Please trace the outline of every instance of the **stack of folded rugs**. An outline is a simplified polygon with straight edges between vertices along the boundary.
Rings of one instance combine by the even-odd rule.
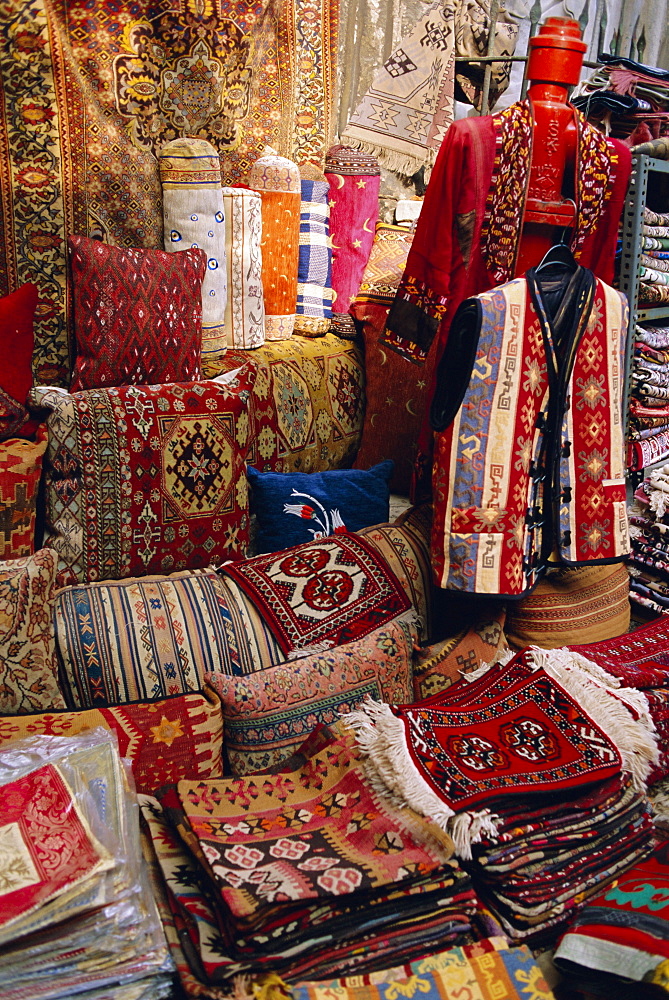
[[[565,926],[584,901],[650,852],[654,830],[644,784],[658,756],[655,736],[642,693],[621,688],[618,681],[595,664],[568,650],[526,649],[507,662],[487,669],[476,681],[459,681],[443,693],[412,706],[390,706],[370,701],[348,718],[380,782],[391,794],[449,831],[478,894],[512,940],[540,941],[545,932]]]
[[[470,941],[476,903],[470,877],[455,859],[450,835],[409,808],[395,806],[374,790],[352,732],[339,725],[318,729],[296,759],[287,760],[282,769],[233,778],[181,782],[140,799],[155,854],[154,865],[163,882],[163,915],[181,980],[189,993],[198,994],[198,983],[208,996],[241,974],[274,974],[291,981],[316,975],[320,978],[387,968],[446,946]]]
[[[666,613],[669,608],[669,465],[665,465],[651,471],[635,491],[629,511],[631,550],[629,567],[630,577],[630,600],[638,607],[653,614]]]
[[[606,126],[607,133],[619,139],[630,139],[633,145],[669,134],[669,70],[653,67],[626,58],[601,52],[598,59],[601,64],[588,79],[582,82],[570,100],[593,123]]]
[[[174,968],[142,858],[136,797],[129,787],[113,733],[99,728],[73,738],[43,735],[15,741],[0,752],[0,979],[2,1000],[54,1000],[78,995],[84,1000],[159,1000],[170,996]]]
[[[669,328],[637,325],[631,373],[630,385],[628,466],[633,469],[642,469],[661,460],[669,453]],[[666,258],[655,262],[655,266],[669,267],[669,250],[656,252],[663,253]],[[650,271],[643,262],[652,259],[643,255],[641,259],[643,271]],[[659,273],[669,280],[669,270]],[[669,289],[669,284],[656,286]]]

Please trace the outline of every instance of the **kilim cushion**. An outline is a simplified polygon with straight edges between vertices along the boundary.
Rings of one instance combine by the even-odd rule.
[[[358,347],[331,334],[315,339],[295,335],[289,341],[266,344],[253,352],[250,362],[248,352],[229,349],[220,368],[229,372],[248,362],[258,370],[252,392],[252,433],[247,462],[262,471],[289,472],[315,472],[350,466],[359,444],[365,404],[364,388],[365,378],[361,352]]]
[[[255,371],[245,368],[224,385],[210,381],[88,390],[72,394],[50,387],[34,388],[32,402],[48,409],[49,442],[46,461],[46,538],[59,553],[59,583],[63,585],[196,568],[245,555],[248,538],[246,451],[249,440],[248,402]]]
[[[0,297],[0,342],[3,354],[3,363],[0,375],[0,440],[14,435],[22,428],[28,417],[25,404],[33,379],[31,364],[33,349],[33,323],[38,297],[38,290],[36,284],[26,283],[10,294]]]
[[[207,266],[207,254],[197,247],[171,254],[161,250],[116,247],[78,235],[68,238],[73,286],[76,358],[71,385],[72,391],[110,386],[180,382],[199,378],[201,373],[202,315],[201,289]]]
[[[0,444],[0,559],[11,559],[34,553],[37,496],[41,476],[43,456],[47,446],[47,425],[42,423],[38,428],[35,442],[20,438],[8,438]]]
[[[408,508],[393,523],[381,524],[361,530],[359,534],[376,549],[401,583],[418,617],[418,629],[421,643],[428,643],[442,636],[434,634],[439,623],[435,621],[434,606],[435,589],[432,582],[430,555],[430,537],[432,510],[430,503]]]
[[[473,624],[460,630],[455,634],[432,645],[422,648],[415,653],[413,665],[414,697],[418,700],[436,695],[467,674],[478,670],[482,665],[494,662],[500,652],[506,648],[504,629],[505,611],[503,606],[490,606],[487,610],[480,612]]]
[[[181,695],[148,703],[140,702],[113,707],[78,711],[55,711],[33,715],[0,717],[0,748],[12,740],[45,734],[70,737],[97,727],[113,730],[117,736],[120,755],[131,760],[137,790],[148,794],[162,785],[183,778],[214,778],[222,775],[223,722],[220,699],[211,688],[205,688],[203,693]]]
[[[211,568],[162,576],[149,576],[61,588],[56,595],[54,621],[63,692],[69,708],[104,707],[200,690],[207,671],[242,676],[285,662],[286,656],[271,628],[249,596],[228,576],[221,576]],[[408,521],[404,527],[396,524],[365,530],[365,538],[383,563],[390,565],[417,617],[421,639],[428,639],[429,609],[425,587],[429,579],[429,563],[418,529]]]
[[[393,462],[383,462],[368,470],[331,470],[318,473],[263,473],[249,466],[248,477],[251,488],[250,512],[256,516],[255,553],[267,553],[346,530],[355,531],[387,521],[389,513],[389,493],[388,482],[393,466]]]
[[[246,774],[273,766],[288,757],[298,748],[317,725],[335,723],[341,713],[354,710],[367,694],[383,702],[412,700],[411,664],[414,635],[406,626],[396,622],[390,622],[361,639],[325,652],[280,664],[244,677],[233,677],[220,673],[207,674],[206,679],[221,696],[225,729],[225,747],[228,763],[233,774]]]
[[[509,645],[517,650],[529,645],[551,648],[577,643],[589,643],[620,636],[628,630],[630,621],[629,578],[626,566],[622,564],[570,567],[550,570],[529,595],[516,602],[509,602],[505,629]]]
[[[345,533],[304,543],[276,553],[265,554],[235,563],[226,563],[219,572],[231,579],[252,601],[286,655],[293,651],[329,648],[361,638],[410,609],[410,601],[401,583],[371,544],[358,535]]]
[[[57,666],[52,619],[57,565],[57,553],[50,549],[44,548],[27,557],[0,562],[0,713],[13,714],[47,711],[66,707],[57,683]]]
[[[57,652],[60,660],[63,689],[69,708],[91,708],[158,699],[201,690],[207,670],[241,674],[280,662],[285,656],[254,609],[242,598],[237,604],[236,593],[228,589],[213,569],[62,588],[56,595],[54,616]]]

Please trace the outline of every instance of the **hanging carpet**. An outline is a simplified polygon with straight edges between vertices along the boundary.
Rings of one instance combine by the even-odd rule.
[[[51,0],[11,0],[4,6],[0,39],[0,218],[4,235],[0,243],[0,293],[6,293],[31,280],[39,285],[34,364],[36,382],[63,385],[68,373],[71,306],[66,277],[66,237],[77,233],[124,247],[161,247],[163,222],[157,152],[164,143],[185,134],[209,140],[220,152],[224,184],[244,182],[249,167],[268,142],[291,159],[321,163],[332,140],[332,107],[338,20],[338,0],[266,0],[259,4],[244,0],[231,6],[219,0],[203,4],[189,0],[154,6],[142,0],[84,6]]]

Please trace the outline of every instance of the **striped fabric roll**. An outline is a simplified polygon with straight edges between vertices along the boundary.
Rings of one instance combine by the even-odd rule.
[[[332,313],[332,251],[329,236],[329,184],[323,174],[314,170],[314,175],[320,173],[320,180],[315,176],[308,178],[304,176],[305,168],[301,168],[301,202],[297,301],[295,331],[306,336],[320,336],[330,329]]]
[[[221,190],[221,170],[219,153],[208,141],[187,136],[162,145],[158,158],[163,193],[164,245],[166,251],[178,251],[196,247],[204,249],[207,254],[207,268],[202,285],[202,364],[215,361],[225,353],[227,342],[224,321],[227,296],[227,283],[224,208]]]

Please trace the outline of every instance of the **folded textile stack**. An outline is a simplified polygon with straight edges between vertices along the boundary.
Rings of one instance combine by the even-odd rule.
[[[669,302],[669,213],[656,213],[645,206],[641,230],[641,242],[640,279],[638,302],[640,306],[651,306]]]
[[[669,922],[666,911],[669,892],[669,842],[659,839],[652,854],[632,867],[604,891],[591,898],[559,941],[555,954],[555,964],[563,974],[565,984],[588,994],[626,1000],[631,995],[666,996],[669,989]],[[643,983],[656,991],[638,993],[639,985]]]
[[[643,698],[638,692],[618,693],[617,682],[600,668],[567,652],[528,648],[504,664],[488,668],[476,681],[460,681],[440,694],[411,706],[389,706],[369,701],[347,718],[379,779],[393,795],[449,831],[478,894],[512,939],[539,938],[546,930],[562,925],[583,901],[649,852],[653,829],[644,784],[659,755]]]
[[[601,53],[598,58],[601,64],[588,79],[582,82],[571,97],[571,101],[593,124],[606,125],[608,134],[620,139],[630,138],[633,145],[648,140],[669,134],[669,71],[610,54]]]
[[[42,735],[15,741],[0,751],[0,988],[4,1000],[55,1000],[76,995],[85,1000],[159,1000],[170,995],[174,969],[141,856],[136,797],[129,787],[113,733],[96,728],[73,738]]]
[[[296,769],[201,782],[185,781],[159,791],[158,798],[142,797],[142,809],[164,885],[172,930],[167,933],[174,948],[176,931],[185,960],[175,952],[182,984],[188,993],[222,987],[238,974],[274,973],[289,981],[316,974],[320,977],[366,972],[409,961],[433,949],[468,942],[476,904],[470,878],[453,857],[453,843],[446,833],[410,809],[389,804],[371,785],[353,734],[340,726],[316,738]]]
[[[669,326],[661,327],[637,325],[630,381],[629,427],[627,464],[632,469],[641,469],[661,460],[669,453]],[[669,248],[669,238],[666,250],[645,250],[641,257],[642,272],[648,275],[659,275],[669,280]],[[669,296],[669,285],[642,283],[642,287],[664,289]],[[646,217],[660,218],[650,214],[646,208]],[[669,215],[662,217],[669,223]],[[644,241],[652,239],[644,236]]]
[[[637,488],[628,510],[631,546],[629,569],[630,577],[630,600],[636,605],[654,614],[669,613],[669,509],[669,464],[650,471],[647,476]]]
[[[328,1000],[334,996],[339,1000],[376,1000],[383,998],[416,996],[416,992],[443,1000],[460,1000],[465,997],[496,998],[507,1000],[552,1000],[553,995],[531,951],[524,945],[512,948],[502,936],[486,937],[474,944],[449,949],[400,967],[385,970],[365,976],[346,977],[323,982],[299,982],[290,987],[291,1000]]]

